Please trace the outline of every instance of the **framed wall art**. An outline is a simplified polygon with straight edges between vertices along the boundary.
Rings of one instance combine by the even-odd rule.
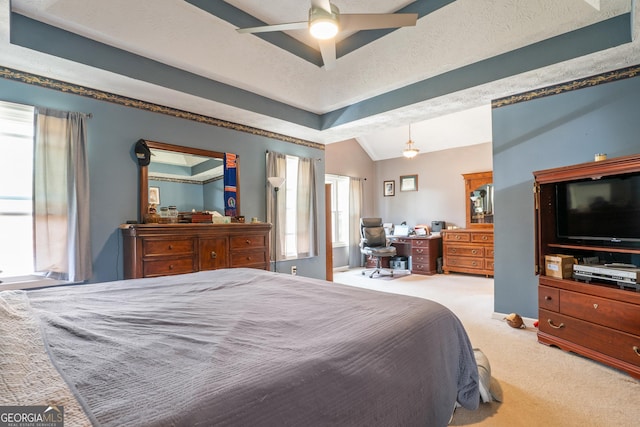
[[[149,187],[149,198],[148,203],[151,204],[159,205],[160,203],[160,191],[159,187]]]
[[[395,180],[386,180],[388,181],[384,181],[383,188],[383,194],[385,197],[388,196],[394,196],[395,194]]]
[[[404,176],[400,176],[400,191],[417,191],[418,189],[418,176],[416,175],[406,175]]]

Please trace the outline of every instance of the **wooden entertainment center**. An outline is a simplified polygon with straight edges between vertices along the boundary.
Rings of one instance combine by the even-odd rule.
[[[607,177],[640,172],[640,154],[534,172],[535,184],[536,232],[536,268],[539,273],[539,323],[538,342],[556,346],[564,350],[573,352],[626,372],[636,378],[640,378],[640,292],[636,290],[605,281],[593,280],[587,283],[569,278],[549,277],[545,271],[545,256],[555,254],[571,255],[579,260],[601,255],[623,259],[637,258],[640,253],[640,246],[620,246],[580,241],[567,241],[557,237],[556,228],[558,208],[556,201],[556,186],[560,183],[589,179],[598,180]]]

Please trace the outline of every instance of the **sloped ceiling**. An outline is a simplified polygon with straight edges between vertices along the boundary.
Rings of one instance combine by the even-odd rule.
[[[386,13],[415,10],[419,15],[417,26],[388,31],[363,31],[339,36],[337,66],[328,72],[319,65],[317,47],[304,31],[256,35],[236,33],[236,28],[260,21],[269,24],[306,20],[309,4],[299,0],[239,0],[217,1],[195,0],[0,0],[0,65],[246,125],[322,144],[355,138],[375,161],[399,156],[410,134],[421,153],[453,147],[491,141],[490,103],[493,99],[640,63],[637,35],[639,6],[633,0],[534,0],[417,0],[333,0],[343,13]]]

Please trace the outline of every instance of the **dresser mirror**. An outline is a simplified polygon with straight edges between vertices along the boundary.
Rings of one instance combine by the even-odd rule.
[[[465,181],[466,219],[466,228],[493,228],[494,208],[494,191],[492,171],[475,173],[463,174]]]
[[[141,220],[148,211],[149,203],[155,203],[159,207],[176,206],[178,211],[183,212],[200,211],[216,211],[223,215],[225,211],[224,194],[224,153],[151,141],[144,141],[151,153],[149,166],[140,166],[140,210]],[[238,185],[236,195],[236,215],[240,215],[239,199],[240,194]],[[236,167],[236,183],[239,182],[238,169]]]

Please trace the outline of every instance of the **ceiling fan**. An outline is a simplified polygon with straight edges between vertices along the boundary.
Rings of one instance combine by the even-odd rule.
[[[415,26],[417,21],[417,13],[360,14],[340,14],[339,9],[328,0],[311,0],[311,7],[309,11],[309,17],[307,21],[296,22],[237,29],[238,33],[254,33],[308,29],[312,36],[318,40],[321,54],[325,69],[329,70],[334,67],[336,60],[336,50],[334,38],[339,31],[353,31],[402,27],[409,26]]]

